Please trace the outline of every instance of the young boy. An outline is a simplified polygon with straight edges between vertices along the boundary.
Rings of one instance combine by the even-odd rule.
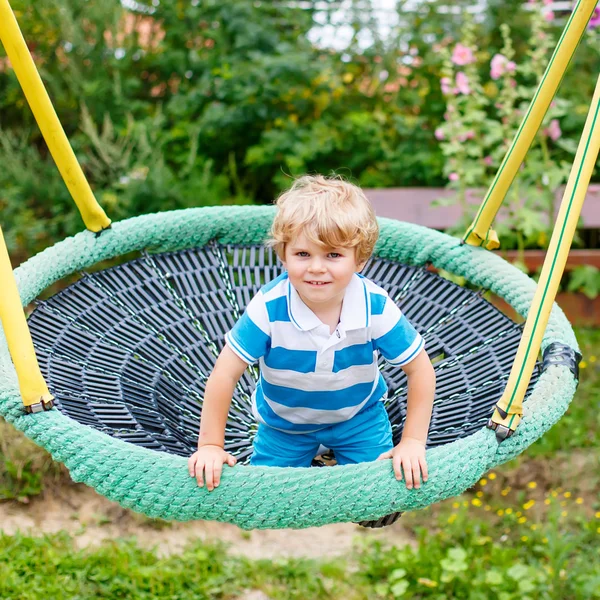
[[[278,209],[268,244],[273,246],[287,271],[261,289],[248,305],[245,313],[226,336],[226,343],[206,384],[197,451],[188,459],[189,473],[210,491],[219,485],[224,462],[233,468],[237,459],[224,450],[224,434],[229,407],[236,384],[249,364],[260,361],[260,378],[253,396],[253,412],[259,423],[250,465],[308,467],[322,445],[334,451],[338,465],[391,458],[396,478],[401,481],[403,472],[407,488],[420,488],[420,480],[427,481],[425,447],[435,391],[435,374],[421,337],[383,289],[359,274],[374,249],[379,230],[372,206],[359,188],[340,179],[305,175],[277,200]],[[393,448],[391,425],[382,400],[387,397],[387,387],[377,365],[377,351],[390,363],[401,367],[408,376],[408,410],[401,441]]]

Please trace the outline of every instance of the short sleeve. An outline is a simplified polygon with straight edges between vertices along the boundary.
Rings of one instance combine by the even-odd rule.
[[[389,364],[402,366],[407,364],[417,357],[425,345],[422,337],[397,306],[386,294],[380,314],[372,314],[372,337],[375,347]]]
[[[266,354],[271,340],[270,325],[263,295],[260,290],[250,302],[242,316],[225,336],[226,343],[241,359],[249,364],[257,362],[259,358]]]

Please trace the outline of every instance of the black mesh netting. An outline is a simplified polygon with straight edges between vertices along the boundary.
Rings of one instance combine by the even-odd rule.
[[[58,409],[71,418],[123,440],[152,449],[188,456],[195,451],[205,383],[228,332],[259,288],[282,273],[274,252],[261,246],[236,247],[213,244],[202,248],[142,257],[116,267],[89,274],[46,301],[40,302],[28,320],[40,365]],[[459,286],[422,267],[412,267],[374,257],[362,273],[387,291],[426,340],[426,348],[437,369],[437,389],[427,445],[437,446],[471,434],[486,424],[505,387],[523,328],[509,319],[476,292]],[[226,448],[243,463],[249,459],[255,426],[250,410],[250,398],[258,377],[257,367],[250,367],[241,378],[234,395],[226,429]],[[406,378],[402,370],[379,362],[390,391],[386,405],[393,425],[395,444],[399,440],[406,411]],[[529,387],[534,385],[540,372],[536,368]]]

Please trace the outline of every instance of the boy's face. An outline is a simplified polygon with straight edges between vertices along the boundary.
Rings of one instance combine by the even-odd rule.
[[[346,289],[354,273],[361,271],[365,264],[356,264],[355,248],[324,248],[311,241],[301,232],[296,238],[286,245],[284,265],[287,269],[290,281],[304,302],[309,308],[326,310],[338,306],[342,303]]]

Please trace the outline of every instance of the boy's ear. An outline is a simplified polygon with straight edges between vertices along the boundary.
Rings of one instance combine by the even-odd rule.
[[[364,261],[364,262],[358,265],[357,264],[357,268],[356,272],[359,273],[363,270],[367,262],[368,261]]]

